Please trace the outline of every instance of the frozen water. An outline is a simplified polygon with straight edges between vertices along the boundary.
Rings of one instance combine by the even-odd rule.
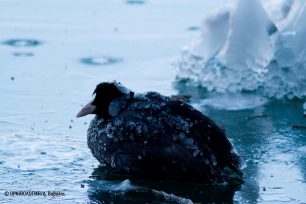
[[[259,74],[266,72],[266,67],[272,59],[272,46],[269,38],[268,27],[273,27],[273,23],[269,19],[259,0],[240,0],[235,11],[233,13],[231,19],[231,23],[227,39],[222,50],[220,51],[219,56],[221,63],[229,69],[237,71],[232,77],[240,81],[239,77],[237,77],[238,73],[240,74],[245,71],[248,71],[248,74],[258,73]]]
[[[119,184],[114,186],[114,190],[117,191],[125,191],[136,187],[133,187],[129,179],[127,179],[125,180]]]
[[[100,82],[118,80],[137,93],[153,90],[166,95],[178,94],[172,86],[174,73],[171,64],[180,47],[194,37],[201,30],[190,32],[185,28],[196,25],[207,11],[225,4],[227,0],[206,1],[192,0],[165,1],[161,0],[147,1],[142,5],[128,5],[125,0],[109,1],[92,0],[82,1],[0,0],[0,23],[1,27],[0,40],[1,65],[0,74],[0,126],[0,176],[0,203],[109,203],[114,202],[112,189],[125,179],[121,176],[104,177],[106,172],[92,155],[86,144],[86,134],[92,115],[72,121],[76,112],[90,99],[93,88]],[[210,107],[198,108],[226,129],[226,133],[240,153],[247,161],[247,165],[243,170],[245,182],[241,188],[230,186],[217,187],[178,181],[178,183],[140,180],[138,185],[187,197],[196,203],[252,203],[263,202],[269,197],[269,203],[281,203],[276,193],[291,198],[290,203],[306,203],[305,137],[304,130],[290,128],[292,124],[305,124],[305,118],[301,118],[302,103],[294,101],[269,103],[257,108],[238,111],[217,110]],[[40,197],[4,196],[3,192],[11,190],[53,190],[65,192],[65,197]],[[83,57],[91,57],[96,61],[103,62],[102,56],[111,56],[123,58],[122,62],[105,66],[90,66],[79,61]],[[143,203],[148,202],[157,203],[166,202],[138,193],[121,203]],[[2,43],[9,39],[33,39],[43,43],[36,46],[23,46],[28,43],[22,42],[22,46],[12,46]],[[126,135],[116,135],[112,138],[102,142],[100,156],[108,148],[107,141],[119,139]],[[277,161],[274,155],[293,155],[283,162]],[[245,120],[249,115],[257,115],[259,112],[269,117]],[[277,27],[293,16],[290,8],[288,17],[276,23]],[[33,53],[33,56],[22,56],[16,57],[13,53]],[[106,121],[98,120],[97,128],[104,126]],[[233,100],[243,100],[236,96],[227,103],[237,103]],[[203,99],[202,95],[192,94],[192,100],[197,97]],[[231,13],[232,6],[223,9]],[[292,9],[300,9],[295,2]],[[262,186],[266,187],[268,191],[262,192]],[[198,58],[193,57],[195,62],[199,62]],[[103,191],[112,194],[106,196]],[[130,126],[136,128],[136,123]],[[107,131],[105,127],[101,132]]]
[[[158,196],[164,197],[163,198],[167,201],[168,201],[172,203],[172,202],[180,204],[193,204],[193,202],[189,199],[183,197],[177,196],[173,194],[169,194],[163,191],[159,191],[152,189],[152,192]]]
[[[289,14],[290,13],[294,3],[298,1],[292,0],[269,0],[267,1],[262,1],[264,7],[269,17],[276,25],[279,29],[281,29],[285,20],[286,20]]]
[[[189,47],[187,47],[183,57],[182,63],[180,67],[180,71],[179,76],[183,77],[188,76],[192,78],[195,77],[195,80],[199,80],[197,78],[200,74],[202,69],[208,61],[208,60],[213,58],[220,50],[224,44],[226,40],[229,27],[229,18],[230,12],[232,8],[227,6],[223,6],[222,8],[214,10],[204,19],[202,29],[201,28],[202,33],[200,37],[194,40]]]
[[[251,94],[246,95],[240,94],[223,94],[225,95],[220,95],[201,100],[200,105],[213,107],[219,109],[234,110],[238,110],[251,109],[264,105],[267,101],[267,99],[263,97],[255,95],[249,95]]]
[[[230,7],[224,7],[219,10],[215,11],[204,21],[201,38],[194,42],[190,50],[185,53],[188,62],[180,65],[183,71],[180,75],[183,79],[185,73],[190,71],[191,77],[187,73],[187,78],[195,79],[200,84],[205,87],[210,91],[214,90],[220,92],[230,91],[253,90],[257,89],[259,85],[257,82],[267,70],[266,68],[272,58],[273,51],[271,42],[269,36],[269,30],[275,30],[274,24],[270,21],[259,0],[254,1],[240,0],[235,10]],[[245,84],[242,88],[241,84],[242,80]]]
[[[306,18],[306,5],[305,1],[294,1],[291,9],[285,24],[282,29],[275,43],[275,62],[268,67],[269,71],[266,77],[267,90],[265,91],[271,93],[269,94],[278,98],[286,96],[290,98],[296,97],[301,98],[305,98],[306,94],[306,72],[305,67],[306,63],[305,59],[306,55],[306,51],[305,47],[306,41],[305,37],[306,33],[306,28],[305,24]]]
[[[193,55],[197,56],[206,62],[207,61],[218,53],[224,44],[226,40],[229,27],[229,20],[230,12],[232,8],[227,6],[225,6],[219,9],[214,10],[204,19],[202,29],[202,34],[200,38],[193,42],[194,43],[190,46],[194,46],[192,51]]]
[[[306,72],[305,68],[306,62],[306,2],[298,0],[264,1],[256,0],[252,1],[246,0],[239,0],[235,5],[229,6],[223,6],[209,14],[205,19],[201,29],[202,33],[183,53],[180,61],[178,62],[179,72],[177,76],[178,80],[186,81],[194,85],[200,85],[210,92],[225,93],[236,93],[248,91],[254,92],[263,96],[278,98],[306,98]]]

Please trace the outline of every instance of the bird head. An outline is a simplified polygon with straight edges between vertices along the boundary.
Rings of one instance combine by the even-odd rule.
[[[95,91],[94,89],[93,96],[94,96],[93,100],[83,107],[77,115],[76,117],[80,117],[85,116],[89,114],[95,114],[103,118],[104,119],[106,119],[113,116],[120,110],[121,106],[125,105],[127,103],[124,103],[134,94],[130,90],[115,81],[113,82],[103,82],[97,85]],[[121,100],[121,104],[119,103],[120,108],[119,106],[118,108],[118,103],[113,103]]]

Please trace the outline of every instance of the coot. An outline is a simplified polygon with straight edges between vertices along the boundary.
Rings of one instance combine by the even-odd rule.
[[[136,94],[119,83],[115,82],[105,82],[98,84],[94,92],[95,96],[93,100],[81,109],[77,116],[80,117],[90,114],[96,115],[90,124],[88,131],[88,146],[91,150],[94,157],[107,169],[113,173],[132,175],[151,178],[176,179],[184,179],[210,183],[226,182],[232,180],[242,180],[242,174],[240,168],[241,161],[230,142],[227,138],[224,131],[209,118],[185,102],[170,97],[164,96],[156,92],[149,92],[142,94]]]

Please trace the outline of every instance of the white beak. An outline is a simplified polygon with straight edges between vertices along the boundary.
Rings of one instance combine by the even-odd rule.
[[[90,102],[82,108],[78,114],[76,115],[77,119],[78,117],[82,117],[87,115],[89,114],[93,114],[96,109],[96,107],[97,106],[93,105],[92,104],[93,101]]]

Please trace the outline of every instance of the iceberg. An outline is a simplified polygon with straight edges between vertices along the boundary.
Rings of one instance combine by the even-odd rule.
[[[269,30],[276,30],[274,24],[269,19],[259,0],[240,0],[235,11],[231,18],[231,26],[229,30],[226,42],[217,57],[221,62],[224,65],[229,69],[234,70],[239,72],[247,70],[258,74],[265,73],[267,65],[269,64],[273,56],[273,50],[271,41],[269,37]]]
[[[266,97],[279,98],[306,98],[306,92],[306,9],[306,1],[302,0],[238,0],[233,5],[223,6],[213,11],[206,16],[202,24],[201,35],[191,43],[191,45],[185,48],[177,64],[178,69],[177,82],[183,81],[189,84],[204,87],[208,92],[219,93],[231,93],[252,92]]]
[[[270,96],[274,96],[277,98],[287,97],[291,99],[295,97],[300,98],[305,98],[306,94],[306,45],[306,24],[305,26],[306,18],[306,1],[295,0],[292,4],[291,9],[285,22],[285,24],[281,29],[279,35],[275,41],[274,64],[269,65],[269,72],[266,77],[266,94]]]
[[[290,13],[294,6],[293,6],[295,2],[294,0],[268,0],[266,1],[262,1],[264,9],[265,9],[270,19],[276,24],[277,28],[282,29],[282,27],[287,23],[285,22],[288,18],[289,13]]]
[[[286,26],[284,26],[280,35],[276,42],[275,53],[275,58],[280,64],[280,66],[287,67],[293,67],[301,63],[304,63],[305,59],[305,48],[306,38],[305,40],[306,28],[305,24],[306,16],[306,8],[305,10],[306,2],[304,1],[295,1],[293,5],[290,13],[286,22]]]
[[[201,32],[202,32],[201,36],[193,41],[190,46],[188,46],[182,56],[183,59],[180,61],[181,65],[180,67],[179,78],[183,78],[186,76],[195,80],[196,81],[200,80],[198,78],[203,67],[207,64],[208,60],[212,59],[218,53],[219,53],[222,47],[225,43],[227,38],[227,34],[229,29],[229,17],[233,7],[227,6],[222,6],[224,7],[211,11],[203,21],[202,26]]]

